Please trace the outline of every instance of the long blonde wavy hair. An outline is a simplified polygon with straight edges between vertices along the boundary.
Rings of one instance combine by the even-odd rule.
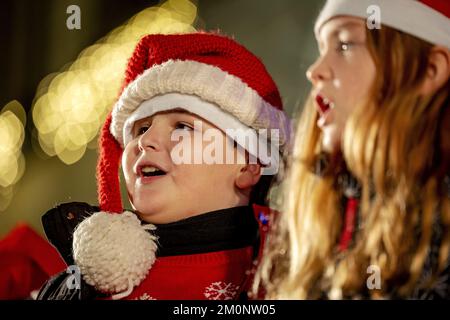
[[[343,135],[340,159],[361,184],[360,227],[356,232],[354,244],[342,253],[337,247],[343,224],[342,194],[336,186],[339,167],[335,158],[324,175],[318,176],[313,169],[320,153],[321,133],[316,124],[318,115],[311,98],[307,103],[297,124],[295,146],[283,193],[283,211],[274,225],[254,282],[253,293],[261,293],[261,287],[266,298],[297,299],[326,298],[389,297],[395,289],[396,297],[407,297],[417,284],[430,249],[434,219],[439,219],[444,231],[439,250],[438,266],[432,275],[438,274],[446,265],[450,249],[450,205],[443,186],[444,176],[450,172],[450,130],[449,83],[430,96],[419,95],[419,87],[424,79],[428,64],[428,58],[432,45],[414,37],[384,26],[381,30],[367,30],[367,45],[377,68],[377,75],[366,103],[356,109],[348,120]],[[373,290],[367,289],[368,268],[371,264],[377,266],[381,272],[381,288]],[[433,285],[432,276],[426,284]]]

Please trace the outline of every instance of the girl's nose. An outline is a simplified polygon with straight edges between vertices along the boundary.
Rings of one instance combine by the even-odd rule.
[[[310,82],[314,85],[316,85],[321,82],[331,79],[332,75],[332,71],[328,64],[327,64],[326,60],[324,56],[321,56],[309,67],[306,73],[306,76]]]

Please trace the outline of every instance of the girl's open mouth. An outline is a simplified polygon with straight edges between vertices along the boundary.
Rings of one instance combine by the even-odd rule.
[[[325,115],[327,112],[334,108],[334,103],[329,100],[321,95],[319,94],[318,94],[315,99],[316,102],[321,116]]]
[[[320,116],[318,120],[317,124],[319,128],[322,128],[329,124],[330,118],[330,111],[335,108],[334,107],[334,102],[331,101],[326,98],[320,94],[317,94],[315,98],[317,108]]]

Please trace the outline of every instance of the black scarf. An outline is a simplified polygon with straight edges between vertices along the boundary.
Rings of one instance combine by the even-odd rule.
[[[157,256],[164,257],[162,256],[182,255],[217,251],[235,249],[253,245],[257,243],[258,233],[258,225],[251,206],[242,206],[214,211],[192,217],[176,222],[165,224],[156,225],[156,230],[152,232],[158,237],[158,247]]]

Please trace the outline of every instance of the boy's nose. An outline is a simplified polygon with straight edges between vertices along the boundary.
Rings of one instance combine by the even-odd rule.
[[[156,151],[162,150],[161,149],[164,143],[163,139],[164,139],[165,135],[163,131],[164,131],[164,127],[155,123],[154,123],[139,137],[138,142],[138,146],[140,150],[151,149],[152,149]]]
[[[317,59],[308,69],[306,73],[306,76],[311,83],[315,86],[316,85],[320,82],[325,81],[331,79],[332,75],[332,71],[331,69],[326,62],[325,57],[323,56]]]

